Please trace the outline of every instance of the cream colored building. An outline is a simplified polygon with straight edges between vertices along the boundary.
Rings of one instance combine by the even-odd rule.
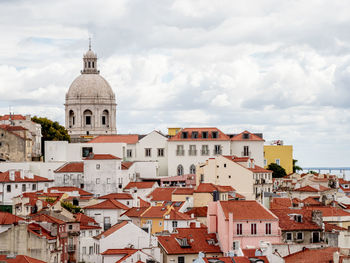
[[[76,78],[71,85],[66,95],[65,108],[65,125],[71,138],[72,142],[76,142],[88,140],[97,135],[116,134],[116,100],[114,92],[108,82],[99,74],[99,70],[97,70],[97,55],[92,51],[90,46],[83,58],[83,70],[81,71],[81,75]]]

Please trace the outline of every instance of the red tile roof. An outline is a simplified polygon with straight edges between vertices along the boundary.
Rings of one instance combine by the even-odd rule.
[[[78,192],[80,196],[93,196],[93,194],[82,189],[77,187],[63,186],[59,187],[52,187],[48,188],[48,191],[49,193],[56,192],[60,193],[73,192],[77,191]]]
[[[170,188],[155,188],[147,197],[148,199],[149,197],[151,201],[171,201],[172,199],[172,194],[176,189],[177,188],[172,188],[168,187]]]
[[[325,228],[325,232],[332,232],[333,230],[338,231],[348,231],[348,229],[346,228],[341,227],[330,223],[324,222]]]
[[[264,169],[264,168],[257,165],[254,165],[254,168],[247,168],[250,170],[255,173],[272,173],[272,171],[270,170]]]
[[[289,198],[283,198],[275,197],[271,200],[270,205],[270,209],[282,209],[290,207],[294,206],[292,204],[292,200]]]
[[[102,196],[98,197],[98,199],[121,199],[126,200],[133,199],[132,195],[128,193],[112,193]]]
[[[145,212],[148,208],[149,207],[132,207],[122,214],[121,215],[121,216],[125,215],[129,217],[140,217],[141,214]]]
[[[125,205],[114,199],[106,199],[106,200],[100,203],[93,205],[89,205],[91,206],[84,207],[84,209],[120,209],[127,210],[130,208]]]
[[[33,214],[29,217],[33,220],[37,222],[45,222],[57,224],[59,225],[67,223],[66,222],[55,217],[45,214]]]
[[[163,206],[152,206],[145,210],[145,211],[141,216],[140,214],[140,218],[163,218],[168,211],[167,207]]]
[[[105,231],[101,233],[95,237],[93,238],[99,239],[104,238],[112,234],[117,231],[129,223],[127,221],[123,221],[121,222],[116,224],[112,226],[112,227]]]
[[[269,210],[265,208],[255,200],[235,200],[231,201],[220,201],[220,204],[224,212],[226,219],[230,218],[229,217],[229,213],[232,212],[233,214],[233,219],[236,220],[278,220]]]
[[[306,205],[315,205],[313,206],[318,205],[316,206],[321,205],[323,204],[319,201],[317,200],[321,197],[315,196],[317,197],[310,196],[302,200],[302,204],[303,203]]]
[[[211,140],[220,141],[229,141],[230,139],[229,137],[217,128],[213,127],[209,127],[205,128],[186,128],[182,129],[175,135],[168,139],[170,141],[207,141]],[[208,132],[208,138],[202,138],[202,132]],[[197,132],[198,134],[197,138],[191,138],[191,136],[193,132]],[[212,132],[216,132],[218,133],[218,137],[217,138],[213,138],[212,136]],[[182,138],[182,134],[183,132],[187,132],[188,134],[187,138]]]
[[[26,128],[22,126],[18,126],[8,125],[1,124],[0,127],[2,129],[9,131],[23,131],[27,130]]]
[[[127,170],[135,163],[133,162],[122,162],[121,165],[122,170]]]
[[[76,222],[78,222],[82,224],[83,225],[99,224],[94,220],[94,218],[88,216],[82,213],[78,213],[74,215],[75,217]]]
[[[0,173],[0,182],[51,182],[54,180],[49,180],[48,178],[40,177],[42,176],[33,175],[33,178],[25,177],[21,178],[20,173],[20,171],[15,171],[14,181],[10,180],[10,173],[9,171],[5,171],[7,172]]]
[[[208,234],[206,227],[201,227],[199,228],[177,228],[177,233],[170,234],[169,236],[158,236],[158,241],[168,255],[181,254],[198,254],[199,252],[210,253],[221,253],[220,247],[218,245],[214,245],[217,243],[216,235],[214,233]],[[178,240],[181,239],[187,238],[188,247],[181,247]],[[214,244],[209,244],[207,240],[212,240]]]
[[[155,182],[129,182],[128,185],[126,185],[124,189],[129,189],[133,188],[142,189],[152,188],[155,184],[158,184]]]
[[[23,222],[24,220],[24,219],[15,215],[5,212],[0,212],[0,225],[6,225],[15,224],[22,220]]]
[[[16,255],[15,258],[9,257],[7,259],[7,255],[0,255],[0,262],[13,263],[45,263],[47,262],[43,261],[27,256],[23,255]]]
[[[30,223],[32,224],[27,225],[27,231],[35,235],[40,237],[44,237],[49,240],[53,240],[57,238],[57,236],[51,236],[51,233],[39,225],[40,224],[34,223]]]
[[[83,173],[84,171],[84,163],[82,162],[68,162],[66,163],[54,171],[56,173],[68,173],[66,172],[73,173]]]
[[[242,133],[238,134],[231,138],[232,141],[263,141],[265,140],[260,137],[254,134],[249,132],[250,131],[243,131]],[[247,139],[243,138],[243,134],[249,134],[249,138]]]
[[[321,185],[319,185],[319,190],[315,188],[308,185],[306,186],[295,189],[294,190],[294,191],[303,192],[321,192],[331,190],[331,188],[325,187]]]
[[[232,155],[224,155],[226,156],[222,156],[224,157],[231,161],[236,162],[246,162],[251,159],[248,157],[238,157],[234,155],[230,156]]]
[[[329,247],[327,248],[313,249],[309,249],[307,248],[303,250],[289,255],[285,257],[284,256],[285,263],[296,263],[294,262],[303,263],[326,263],[333,262],[333,253],[340,250],[338,249],[340,248]]]
[[[103,255],[120,255],[129,254],[133,254],[138,251],[138,249],[126,248],[122,249],[108,249],[102,253],[100,254]]]
[[[171,209],[170,212],[165,215],[164,219],[167,220],[190,220],[192,219],[191,216],[188,215],[177,211],[173,209]]]
[[[116,160],[120,160],[122,159],[111,154],[93,154],[89,156],[83,159],[86,160],[114,160],[112,159]]]
[[[279,225],[281,229],[282,230],[286,231],[303,230],[322,230],[322,227],[317,225],[317,224],[312,221],[312,212],[311,210],[299,209],[271,209],[271,212],[276,215],[279,219]],[[302,215],[302,222],[296,222],[293,216],[294,214],[301,215]]]
[[[174,192],[171,194],[176,195],[192,195],[194,191],[194,188],[176,188]]]
[[[207,217],[207,208],[206,206],[204,207],[194,207],[186,212],[184,213],[188,215],[194,214],[195,217]]]
[[[18,114],[12,114],[10,115],[6,115],[0,116],[0,121],[5,120],[9,120],[11,116],[11,120],[26,120],[26,117],[22,115]]]
[[[205,257],[203,258],[204,262],[210,263],[215,262],[232,263],[241,263],[241,261],[232,261],[232,258],[230,257]],[[250,263],[251,263],[248,258],[246,259],[249,260],[245,262]],[[237,258],[236,256],[235,258]]]
[[[148,202],[139,197],[138,197],[140,204],[139,202],[139,207],[148,207],[152,205]]]
[[[345,211],[340,208],[335,207],[323,206],[318,206],[312,207],[314,206],[307,206],[309,207],[305,207],[305,209],[312,210],[318,210],[322,212],[322,216],[325,217],[333,217],[350,216],[350,213]]]
[[[139,140],[139,136],[134,134],[130,134],[128,135],[101,135],[88,142],[91,143],[119,143],[136,144]]]
[[[231,192],[236,190],[230,186],[225,186],[215,185],[211,183],[202,183],[200,184],[199,184],[197,188],[196,188],[194,192],[197,193],[212,193],[213,191],[226,192]]]

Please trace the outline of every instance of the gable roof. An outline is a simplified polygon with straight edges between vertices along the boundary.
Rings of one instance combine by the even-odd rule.
[[[56,173],[65,173],[69,172],[70,173],[83,173],[84,171],[84,163],[82,162],[67,162],[53,172]]]
[[[215,185],[211,183],[202,183],[198,185],[194,192],[197,193],[212,193],[213,191],[226,192],[231,192],[236,190],[230,186],[225,186]]]
[[[139,140],[139,135],[133,134],[128,134],[124,135],[120,134],[122,135],[102,135],[98,136],[90,141],[88,142],[91,143],[119,143],[136,144]]]
[[[85,160],[120,160],[122,159],[111,154],[92,154],[87,157],[83,159]]]
[[[125,205],[114,199],[106,199],[106,200],[100,203],[93,205],[89,205],[91,206],[84,207],[84,209],[120,209],[127,210],[130,208]]]
[[[176,188],[172,194],[175,195],[192,195],[194,191],[194,188],[184,188],[180,187],[182,188]]]
[[[180,130],[177,134],[168,139],[168,141],[209,141],[213,140],[218,141],[228,141],[230,140],[229,136],[228,136],[222,132],[222,131],[215,127],[208,127],[204,128],[184,128]],[[208,134],[207,133],[208,138],[202,138],[202,132],[207,132]],[[182,133],[186,131],[188,135],[187,138],[182,138]],[[197,132],[197,138],[192,138],[192,134],[193,132]],[[212,136],[212,132],[217,132],[217,138],[213,138]]]
[[[163,218],[164,216],[168,211],[167,207],[163,206],[152,206],[145,210],[146,211],[139,216],[142,218]]]
[[[121,169],[124,170],[128,170],[134,163],[135,162],[122,162],[121,165]]]
[[[160,188],[155,188],[148,196],[147,194],[147,198],[150,198],[151,201],[171,201],[172,199],[172,194],[176,189],[177,188],[165,187],[158,187]]]
[[[292,263],[297,262],[308,263],[312,263],[316,262],[321,263],[326,263],[333,262],[333,253],[340,250],[339,249],[339,248],[332,247],[328,247],[326,248],[314,249],[310,249],[306,248],[303,250],[289,255],[283,258],[285,261],[285,263]]]
[[[208,207],[206,206],[202,207],[194,207],[191,209],[185,212],[185,214],[192,215],[190,214],[194,214],[195,217],[207,217],[207,213]]]
[[[0,182],[50,182],[54,181],[47,178],[35,175],[33,175],[33,178],[31,178],[24,176],[21,179],[20,172],[21,171],[15,171],[15,173],[14,180],[10,180],[10,171],[5,171],[7,172],[0,173]]]
[[[151,188],[156,184],[158,183],[154,182],[148,181],[150,182],[130,182],[126,185],[124,189],[130,189],[132,188],[143,189]]]
[[[231,141],[265,141],[265,140],[258,136],[246,130],[238,134],[233,136],[231,139]],[[249,134],[249,138],[244,138],[243,134]]]
[[[168,255],[181,254],[198,254],[199,252],[210,253],[221,253],[221,250],[219,246],[214,244],[217,244],[216,234],[212,233],[209,234],[206,227],[195,228],[189,227],[191,228],[177,228],[177,233],[173,233],[168,236],[158,236],[158,241]],[[184,247],[180,247],[179,239],[187,239],[188,246]],[[209,244],[208,240],[212,240],[213,242]]]
[[[99,239],[104,238],[112,234],[128,224],[128,221],[123,221],[121,222],[116,224],[112,226],[112,227],[105,231],[94,237],[95,239]]]
[[[121,199],[126,200],[133,199],[132,195],[128,193],[112,193],[98,197],[98,199]]]
[[[122,214],[121,215],[121,216],[125,215],[129,217],[139,217],[149,208],[147,207],[132,207]]]
[[[8,225],[18,223],[18,222],[23,220],[24,222],[24,219],[15,215],[11,214],[7,212],[0,212],[0,225]]]
[[[309,185],[302,187],[292,190],[294,191],[303,192],[322,192],[326,191],[331,190],[331,188],[325,187],[321,185],[319,185],[319,189],[313,187]]]
[[[227,220],[229,217],[229,213],[233,212],[233,219],[236,220],[278,220],[278,218],[274,215],[267,209],[262,206],[261,204],[254,200],[234,200],[230,201],[220,201],[220,204],[222,208],[226,218]]]

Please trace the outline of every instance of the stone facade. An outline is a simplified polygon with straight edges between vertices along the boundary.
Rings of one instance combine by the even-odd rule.
[[[116,103],[115,94],[106,80],[100,75],[97,69],[97,56],[90,48],[83,58],[83,70],[81,71],[81,75],[76,78],[71,85],[66,95],[65,112],[65,125],[71,138],[71,142],[77,142],[86,141],[97,135],[110,134],[116,134]]]

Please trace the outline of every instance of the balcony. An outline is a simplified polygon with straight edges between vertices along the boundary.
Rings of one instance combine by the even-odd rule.
[[[250,157],[251,156],[251,152],[249,151],[250,152],[244,151],[242,153],[241,151],[241,156],[244,157]]]
[[[189,156],[196,156],[197,154],[197,150],[189,150],[188,152]]]
[[[176,155],[179,156],[184,156],[184,150],[176,150]]]
[[[72,245],[67,245],[67,251],[68,253],[73,252],[77,251],[76,250],[76,245],[74,245],[70,244]]]
[[[201,150],[201,155],[204,156],[208,156],[209,154],[209,150]]]
[[[222,154],[222,150],[220,149],[214,149],[214,155],[221,155]]]

